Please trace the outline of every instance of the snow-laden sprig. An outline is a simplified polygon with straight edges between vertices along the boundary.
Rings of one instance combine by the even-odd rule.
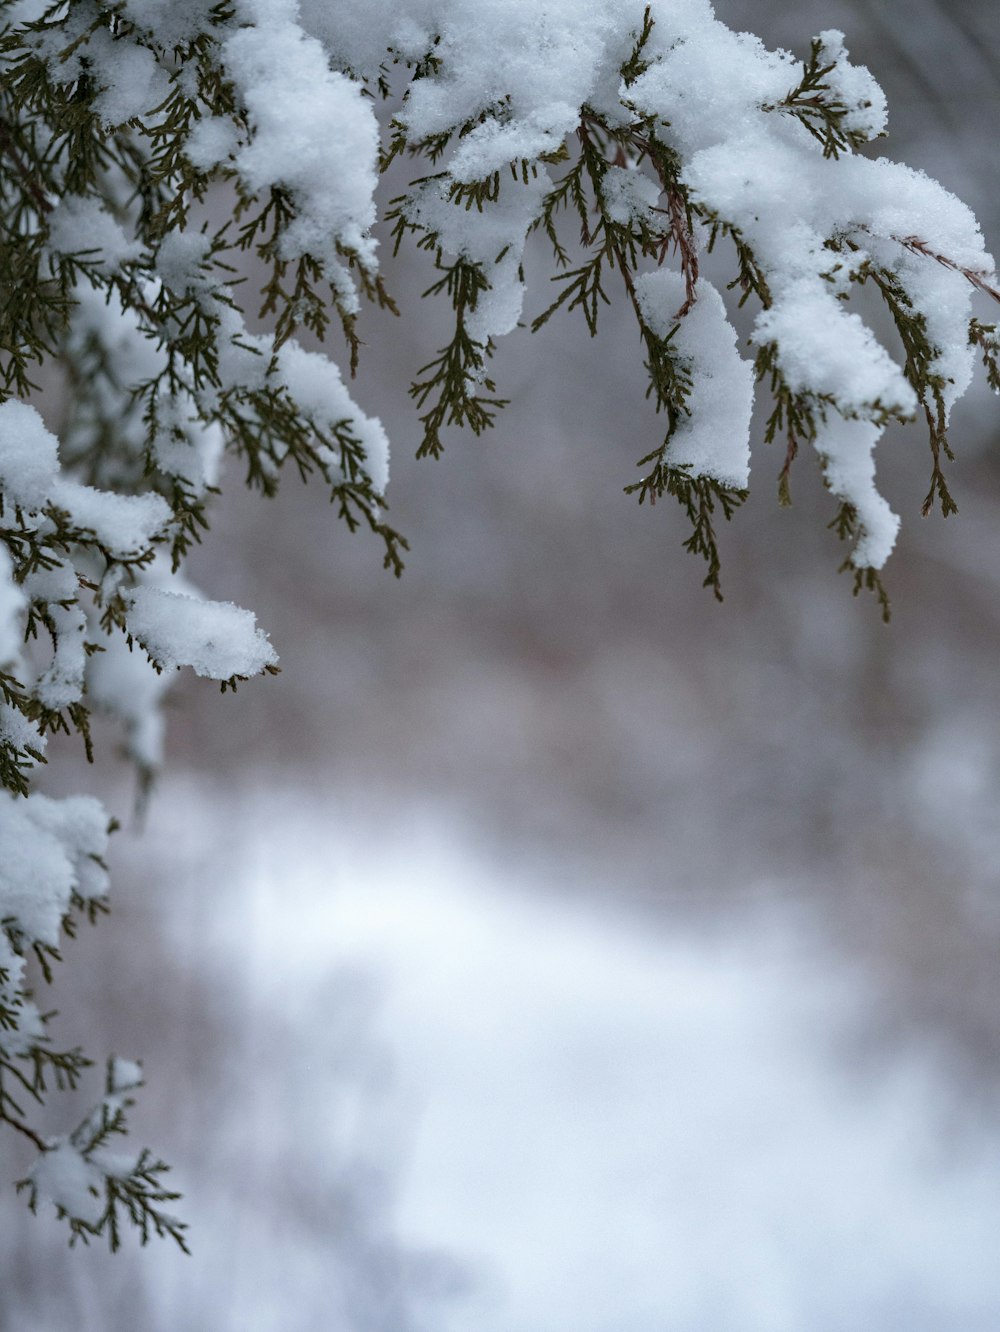
[[[998,299],[995,267],[970,210],[924,174],[862,151],[885,131],[886,99],[868,71],[850,63],[841,32],[822,32],[803,61],[724,27],[705,0],[621,7],[612,23],[599,5],[503,8],[489,3],[474,22],[455,6],[416,5],[425,45],[410,31],[407,54],[393,57],[414,74],[393,122],[384,167],[406,154],[424,155],[436,169],[393,203],[398,238],[412,229],[449,278],[430,289],[449,293],[456,310],[456,337],[412,388],[420,403],[435,394],[422,449],[438,453],[442,423],[489,425],[502,402],[484,373],[491,342],[471,335],[471,310],[497,312],[491,338],[513,325],[524,295],[520,264],[525,229],[546,235],[557,265],[558,295],[533,325],[541,328],[557,310],[582,312],[591,333],[618,283],[634,309],[646,355],[651,397],[668,422],[664,441],[642,458],[643,480],[628,487],[642,500],[676,493],[694,524],[689,546],[708,560],[710,585],[719,590],[719,559],[711,515],[729,515],[745,495],[749,417],[742,388],[725,430],[692,399],[692,384],[705,379],[707,362],[690,354],[701,335],[683,332],[703,302],[725,319],[698,267],[701,251],[732,245],[738,303],[757,305],[755,375],[774,400],[764,435],[783,444],[779,496],[790,502],[790,468],[802,444],[812,444],[841,507],[835,526],[855,541],[849,562],[860,585],[874,586],[894,543],[899,521],[876,489],[873,448],[889,423],[924,416],[932,452],[930,503],[954,510],[943,469],[951,409],[971,380],[974,347],[992,355],[984,325],[971,321],[974,294]],[[638,295],[645,275],[668,266],[684,281],[674,309],[652,318]],[[885,348],[851,297],[864,285],[878,292],[897,326],[899,350]],[[702,459],[681,460],[677,433],[713,438]],[[562,39],[569,31],[589,33],[561,76]],[[554,63],[525,54],[544,48]],[[349,22],[344,41],[359,42]]]
[[[69,1134],[46,1141],[29,1175],[17,1183],[17,1191],[24,1192],[33,1213],[44,1200],[53,1203],[58,1218],[68,1224],[71,1243],[105,1237],[113,1253],[120,1247],[123,1222],[135,1227],[144,1245],[152,1236],[172,1238],[184,1252],[189,1252],[185,1237],[186,1225],[166,1208],[181,1196],[165,1187],[161,1178],[170,1168],[144,1148],[137,1155],[113,1151],[114,1138],[127,1134],[127,1110],[135,1103],[131,1093],[143,1085],[142,1069],[135,1061],[112,1057],[107,1062],[104,1097]]]

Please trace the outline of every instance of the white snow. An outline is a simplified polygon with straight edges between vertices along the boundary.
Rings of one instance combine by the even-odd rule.
[[[5,496],[24,509],[36,512],[49,504],[66,511],[75,526],[91,531],[112,554],[121,556],[138,554],[145,550],[170,519],[171,511],[166,502],[157,494],[127,495],[103,491],[63,478],[59,471],[57,439],[46,427],[36,408],[15,400],[0,404],[0,482]]]
[[[888,120],[888,108],[884,92],[866,67],[852,64],[849,60],[843,32],[831,28],[818,34],[821,44],[820,59],[822,64],[835,66],[824,77],[824,82],[838,102],[847,109],[845,128],[870,140],[880,136],[885,132]]]
[[[159,666],[166,670],[190,665],[198,675],[224,681],[236,676],[252,676],[277,662],[277,656],[263,631],[257,628],[254,613],[230,603],[207,600],[184,593],[148,586],[139,586],[128,594],[127,628]]]
[[[446,182],[432,181],[413,190],[405,208],[407,219],[437,234],[444,251],[479,264],[491,287],[481,295],[465,323],[471,338],[481,344],[514,330],[521,315],[525,288],[519,272],[529,229],[540,214],[543,198],[551,183],[544,169],[526,184],[512,182],[509,175],[501,178],[498,198],[479,209],[457,206],[447,199]]]
[[[277,351],[278,379],[287,389],[293,400],[320,431],[331,435],[334,427],[346,425],[365,450],[365,466],[377,493],[384,493],[389,480],[389,442],[381,422],[376,418],[365,416],[353,402],[344,384],[338,368],[324,356],[304,348],[292,338]]]
[[[680,362],[690,371],[691,389],[687,399],[688,415],[682,418],[667,449],[667,460],[672,466],[689,465],[694,475],[711,477],[728,486],[745,489],[749,480],[750,453],[748,436],[754,396],[754,367],[737,352],[736,333],[727,319],[722,297],[707,279],[699,280],[695,305],[678,321],[677,313],[685,303],[686,287],[682,275],[661,269],[636,278],[637,297],[648,327],[663,339],[677,326],[670,345]]]
[[[58,441],[45,426],[37,410],[28,404],[11,399],[0,404],[0,485],[4,499],[29,510],[39,510],[46,503],[58,471]]]
[[[661,190],[658,183],[638,169],[613,166],[606,171],[601,184],[602,197],[609,217],[618,224],[627,225],[634,220],[649,221],[652,212],[661,202]]]
[[[882,432],[879,427],[865,421],[849,420],[832,413],[817,427],[816,449],[824,459],[824,473],[833,493],[854,505],[862,532],[852,555],[853,563],[858,567],[881,568],[892,551],[899,527],[899,519],[876,489],[873,450]]]
[[[847,410],[865,414],[882,409],[909,416],[916,412],[916,396],[900,369],[856,313],[849,312],[821,282],[802,279],[788,286],[770,309],[758,316],[754,329],[755,340],[762,344],[775,342],[785,377],[791,390],[829,396]]]
[[[54,252],[65,255],[84,254],[90,262],[99,257],[101,269],[112,272],[126,262],[138,258],[142,248],[137,240],[128,236],[120,224],[109,212],[104,201],[90,197],[68,196],[60,201],[48,218],[49,244]]]
[[[11,666],[19,660],[24,633],[22,616],[25,608],[25,599],[23,591],[13,580],[13,566],[6,546],[0,546],[0,668]]]
[[[92,1224],[99,1220],[104,1210],[103,1179],[101,1171],[87,1160],[68,1139],[63,1138],[52,1148],[40,1156],[32,1167],[30,1175],[41,1197],[51,1201],[71,1215]]]
[[[165,726],[161,705],[171,682],[169,674],[156,672],[143,651],[129,649],[125,636],[118,631],[106,636],[92,630],[92,638],[103,650],[89,657],[86,666],[87,697],[92,706],[120,719],[125,724],[127,752],[146,773],[159,769],[163,757]]]
[[[274,185],[283,185],[293,193],[298,215],[282,239],[283,254],[290,259],[308,253],[324,261],[332,274],[342,270],[335,246],[355,252],[369,268],[375,264],[375,251],[370,229],[375,219],[374,200],[378,130],[373,108],[356,83],[331,68],[321,44],[301,30],[296,20],[297,6],[287,0],[240,0],[241,17],[252,22],[226,39],[222,54],[224,66],[238,88],[252,128],[251,142],[236,149],[236,168],[249,190],[267,192]]]
[[[134,495],[112,493],[60,478],[52,486],[51,499],[56,506],[69,512],[76,526],[94,533],[98,541],[116,556],[138,555],[147,549],[171,520],[171,508],[160,495],[153,493]]]
[[[69,908],[72,891],[85,898],[104,898],[107,888],[107,873],[93,857],[106,853],[108,818],[99,802],[83,795],[57,800],[36,793],[23,800],[0,792],[0,844],[5,850],[0,862],[0,921],[13,917],[27,940],[57,946],[63,917]]]

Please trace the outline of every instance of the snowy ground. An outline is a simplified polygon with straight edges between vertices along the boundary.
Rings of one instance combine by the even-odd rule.
[[[139,1295],[142,1327],[243,1332],[411,1332],[977,1332],[1000,1327],[1000,1266],[997,1262],[1000,1141],[959,1115],[927,1061],[858,1059],[865,1018],[864,991],[781,894],[706,933],[620,901],[611,915],[608,884],[575,898],[552,895],[544,872],[507,871],[438,812],[416,808],[379,818],[321,789],[256,792],[222,802],[194,782],[162,792],[148,836],[172,900],[158,908],[165,952],[196,963],[209,981],[170,1040],[212,1051],[183,1085],[176,1056],[147,1049],[147,1137],[168,1121],[166,1151],[178,1164],[195,1257],[188,1260],[161,1247],[106,1264],[95,1254],[51,1252],[54,1284],[71,1293],[74,1327],[134,1328]],[[17,1332],[68,1326],[64,1306],[51,1291],[1,1327]]]

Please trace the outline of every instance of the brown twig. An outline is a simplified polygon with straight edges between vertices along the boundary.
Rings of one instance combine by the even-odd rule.
[[[983,272],[962,266],[947,256],[933,250],[919,237],[912,235],[903,237],[893,236],[892,239],[912,252],[933,260],[948,269],[963,275],[976,289],[1000,303],[1000,291],[988,283]]]
[[[44,1153],[50,1150],[48,1144],[33,1130],[27,1125],[16,1119],[10,1117],[5,1114],[0,1118],[0,1122],[7,1124],[29,1138],[40,1152]]]

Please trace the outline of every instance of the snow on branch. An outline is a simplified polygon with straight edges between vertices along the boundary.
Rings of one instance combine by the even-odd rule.
[[[396,311],[379,269],[374,223],[385,220],[397,248],[414,242],[435,268],[427,294],[450,307],[455,330],[443,347],[430,346],[410,388],[422,432],[419,454],[440,455],[452,426],[488,431],[506,402],[489,372],[494,344],[524,320],[527,246],[548,247],[554,271],[531,327],[581,315],[594,336],[606,304],[623,300],[634,316],[655,419],[628,491],[649,504],[671,494],[688,519],[686,546],[706,561],[706,584],[722,596],[717,520],[733,515],[748,492],[755,393],[763,402],[763,439],[778,443],[779,498],[789,503],[793,462],[810,447],[839,506],[833,524],[852,545],[847,566],[888,605],[879,578],[899,524],[876,485],[875,446],[893,421],[924,420],[932,456],[927,509],[955,510],[945,474],[950,416],[981,360],[992,388],[1000,390],[998,325],[973,314],[1000,298],[996,268],[970,210],[928,176],[872,152],[886,125],[886,100],[870,72],[850,62],[842,33],[821,32],[800,58],[725,27],[705,0],[373,0],[361,6],[309,0],[8,0],[0,9],[0,286],[0,780],[0,1120],[33,1141],[43,1155],[25,1183],[31,1202],[49,1196],[78,1237],[107,1230],[115,1246],[119,1213],[147,1233],[181,1234],[161,1206],[160,1163],[145,1155],[115,1164],[104,1141],[123,1127],[128,1079],[113,1067],[101,1105],[72,1135],[45,1140],[27,1116],[55,1079],[74,1083],[88,1064],[80,1051],[53,1052],[27,976],[32,957],[47,978],[63,932],[104,905],[104,816],[92,802],[50,802],[31,788],[52,731],[77,732],[89,750],[89,708],[111,712],[125,727],[129,750],[147,781],[162,754],[162,695],[176,667],[228,684],[275,670],[276,655],[250,611],[196,594],[180,573],[188,549],[204,535],[227,455],[265,496],[289,471],[325,484],[338,517],[377,536],[386,567],[399,574],[407,542],[386,520],[389,444],[379,419],[357,405],[348,384],[362,350],[356,320],[364,301]],[[57,440],[37,389],[41,367],[61,375],[69,401]],[[897,338],[883,346],[856,297],[867,291],[888,310]],[[412,176],[383,204],[378,175],[409,163]],[[741,348],[731,317],[737,305],[750,311],[751,343]],[[706,280],[706,253],[732,275],[725,291]]]

